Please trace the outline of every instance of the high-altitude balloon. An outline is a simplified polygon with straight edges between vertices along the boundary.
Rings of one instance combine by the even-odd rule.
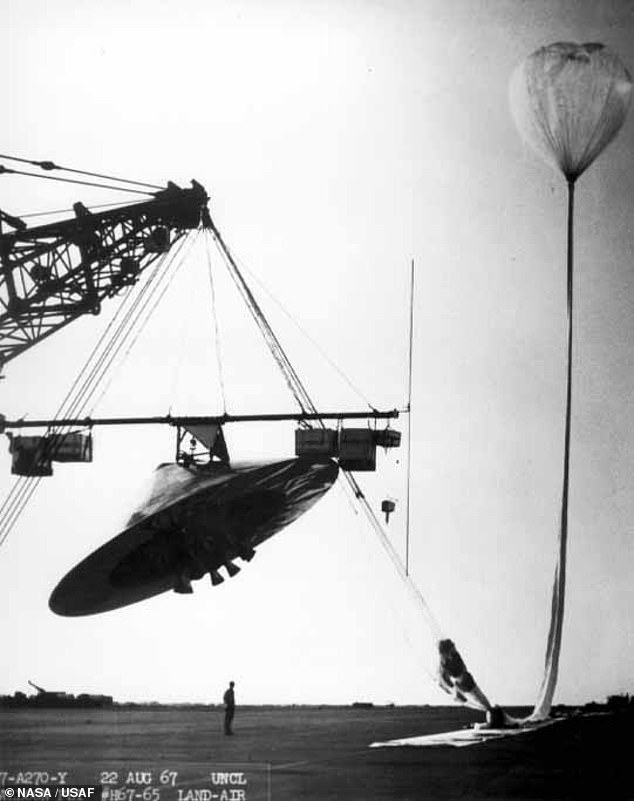
[[[559,42],[540,48],[528,57],[514,72],[511,82],[511,109],[520,133],[546,160],[562,171],[568,181],[572,182],[584,172],[616,135],[624,122],[629,104],[632,85],[631,77],[619,58],[601,44],[592,43],[582,44]]]
[[[568,185],[567,248],[567,370],[563,476],[558,559],[553,587],[550,628],[547,645],[543,680],[536,705],[530,719],[539,720],[548,717],[557,682],[564,616],[566,573],[570,468],[570,446],[572,419],[573,292],[573,230],[575,181],[592,163],[617,134],[625,119],[629,105],[632,83],[629,73],[619,59],[601,44],[556,43],[536,50],[516,70],[511,81],[511,108],[520,132],[539,153],[563,173]]]

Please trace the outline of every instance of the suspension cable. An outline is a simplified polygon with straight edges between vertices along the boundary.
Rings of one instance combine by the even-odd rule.
[[[325,360],[338,374],[352,390],[372,411],[376,411],[375,407],[371,404],[367,397],[361,392],[344,372],[329,356],[319,344],[301,325],[290,313],[281,302],[261,280],[240,260],[242,268],[260,287],[293,324],[311,343],[315,347]]]
[[[185,238],[180,240],[176,246],[176,251],[169,264],[161,274],[159,280],[139,313],[138,318],[141,319],[141,315],[145,314],[136,331],[128,336],[129,342],[119,365],[110,371],[110,377],[99,395],[90,408],[88,415],[92,415],[95,408],[101,401],[107,392],[115,377],[116,372],[129,356],[158,306],[169,288],[192,248],[196,232],[189,231]],[[125,344],[124,340],[113,357],[114,360]],[[107,369],[110,370],[111,361]]]
[[[132,346],[136,341],[133,328],[137,326],[137,337],[140,328],[144,327],[146,321],[139,322],[160,288],[180,251],[185,240],[181,238],[174,249],[157,262],[151,274],[139,293],[135,295],[130,306],[125,312],[112,338],[106,344],[103,352],[79,395],[75,399],[73,405],[69,411],[68,415],[81,415],[91,401],[97,391],[100,384],[105,378],[122,349],[126,344],[132,340]],[[151,314],[155,306],[152,305]]]
[[[211,232],[218,247],[225,258],[231,274],[257,323],[275,359],[278,363],[292,392],[304,412],[304,405],[314,414],[319,413],[287,357],[250,290],[236,263],[213,222],[209,220]],[[359,503],[384,548],[390,557],[397,570],[419,604],[428,624],[439,639],[441,630],[422,594],[416,586],[374,512],[355,477],[348,470],[342,470],[344,477],[352,494]],[[324,429],[324,423],[320,419],[319,424]]]
[[[377,535],[381,544],[393,563],[402,579],[410,590],[414,598],[420,605],[426,620],[437,639],[441,639],[441,629],[424,597],[405,568],[399,555],[369,503],[355,477],[349,472],[344,470],[344,475]]]
[[[82,369],[59,407],[55,417],[60,418],[71,413],[82,415],[103,382],[114,361],[124,345],[129,342],[137,325],[136,335],[126,351],[125,359],[167,288],[165,279],[183,247],[186,238],[181,238],[169,255],[159,261],[138,293],[128,293],[93,349]],[[41,476],[18,477],[0,508],[0,546],[2,545],[25,508],[41,480]],[[45,436],[63,434],[69,427],[50,425]],[[150,305],[153,304],[144,320],[137,324]],[[182,263],[182,259],[177,265],[176,270]],[[104,395],[103,390],[98,400]]]
[[[310,411],[316,413],[317,411],[301,381],[252,293],[230,252],[213,222],[209,219],[210,227],[215,242],[227,265],[230,274],[263,336],[286,381],[289,388],[300,408],[303,412]]]
[[[214,326],[216,358],[221,394],[223,409],[223,413],[227,414],[227,404],[222,359],[219,321],[217,311],[215,285],[211,260],[211,255],[209,245],[209,238],[205,237],[205,248],[211,296],[213,322]]]
[[[115,357],[121,342],[128,334],[132,323],[136,316],[137,309],[141,306],[158,273],[166,259],[161,259],[156,264],[138,293],[127,293],[126,300],[132,298],[128,305],[122,303],[111,323],[116,323],[116,328],[110,337],[102,336],[62,404],[60,410],[66,416],[75,411],[91,388],[98,383],[100,374],[103,375],[111,361]],[[106,331],[107,336],[110,326]]]

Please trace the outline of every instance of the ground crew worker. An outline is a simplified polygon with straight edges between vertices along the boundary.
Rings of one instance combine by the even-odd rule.
[[[235,711],[234,681],[230,681],[229,688],[224,692],[223,701],[225,706],[224,729],[224,735],[232,735],[233,733],[231,726]]]

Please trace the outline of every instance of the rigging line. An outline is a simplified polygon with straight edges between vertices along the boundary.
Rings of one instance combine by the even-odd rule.
[[[111,338],[105,342],[103,349],[95,363],[92,367],[91,372],[80,392],[74,399],[72,412],[81,403],[85,407],[102,379],[121,346],[128,336],[138,316],[137,310],[142,306],[153,282],[165,260],[161,260],[160,266],[158,262],[139,292],[135,294],[133,299],[121,316],[116,330]]]
[[[4,543],[15,524],[22,514],[34,492],[42,479],[41,476],[20,477],[24,479],[14,484],[16,492],[11,506],[3,516],[0,525],[0,546]]]
[[[260,307],[239,271],[234,270],[230,273],[239,290],[242,294],[271,351],[287,381],[288,385],[298,404],[303,411],[315,409],[307,393],[277,338],[273,332]]]
[[[12,527],[13,523],[8,522],[20,514],[23,507],[21,503],[34,477],[18,477],[11,488],[0,507],[0,546],[4,543]]]
[[[15,524],[21,515],[42,478],[30,476],[19,480],[15,483],[9,496],[3,505],[0,529],[2,536],[0,544],[4,542]],[[51,425],[46,432],[62,433],[65,427],[58,427]],[[69,398],[68,394],[56,416],[60,416],[65,403]],[[89,379],[86,379],[80,393],[85,392]],[[70,405],[71,410],[77,404],[78,400],[76,397]],[[94,350],[86,365],[88,365],[95,351]]]
[[[145,190],[128,189],[123,187],[120,187],[93,182],[81,181],[74,179],[69,179],[52,176],[43,175],[17,170],[9,169],[0,164],[0,174],[13,174],[53,181],[69,183],[107,189],[122,192],[138,194],[145,194],[153,197],[156,193]]]
[[[226,394],[221,353],[221,344],[219,322],[217,310],[215,284],[214,283],[209,238],[208,230],[205,230],[205,250],[207,261],[208,272],[211,294],[212,310],[212,314],[214,326],[216,350],[216,357],[223,408],[223,413],[227,414],[227,409]]]
[[[134,318],[128,315],[128,330],[121,335],[120,340],[113,348],[107,364],[103,369],[99,381],[103,380],[121,351],[128,342],[128,346],[123,358],[116,367],[112,369],[109,380],[101,392],[98,398],[92,405],[90,413],[101,400],[108,390],[117,372],[131,351],[157,305],[183,261],[176,262],[176,260],[184,246],[186,241],[192,241],[185,236],[179,240],[170,254],[170,259],[161,261],[160,272],[155,270],[154,281],[144,294],[139,303],[141,307]],[[141,319],[159,291],[160,293],[144,320]],[[167,277],[175,262],[176,267],[166,284]],[[91,401],[90,397],[86,402],[84,409]],[[98,391],[97,386],[92,394],[93,395]],[[133,330],[137,326],[136,334]],[[161,292],[162,283],[164,286]]]
[[[174,404],[179,402],[178,389],[182,383],[182,369],[184,364],[186,351],[191,344],[192,334],[192,326],[196,317],[193,311],[193,298],[197,296],[200,290],[195,281],[188,281],[187,293],[184,293],[180,303],[184,311],[175,315],[173,331],[173,347],[169,348],[169,380],[167,380],[168,366],[166,361],[165,366],[166,385],[169,384],[167,418],[171,417],[174,410]],[[95,405],[99,405],[101,401],[101,396]],[[187,377],[184,382],[189,383]],[[178,458],[178,449],[175,457]]]
[[[2,545],[28,503],[39,483],[42,478],[31,476],[22,481],[18,479],[0,509],[0,545]],[[69,403],[69,398],[72,391],[67,394],[66,398],[62,403],[56,416],[60,416],[65,405],[68,401],[71,409],[76,408],[88,389],[91,379],[93,384],[90,394],[94,394],[98,383],[103,377],[108,365],[102,371],[101,376],[94,378],[98,366],[94,366],[89,377],[85,381],[78,395],[73,401]],[[49,426],[47,433],[61,433],[70,426],[54,426]],[[113,336],[113,340],[123,333],[125,326],[125,321],[123,322]],[[93,351],[82,371],[84,372],[97,351],[97,346]],[[130,310],[126,316],[126,320],[130,320]],[[103,341],[104,337],[102,333],[99,344]],[[158,265],[154,272],[154,275],[158,271]],[[84,406],[90,401],[88,397]],[[107,330],[111,327],[113,320],[111,322]],[[103,353],[99,360],[103,360]],[[176,244],[182,244],[182,240]],[[105,351],[108,352],[108,344]]]
[[[5,541],[6,537],[21,514],[33,493],[40,479],[31,476],[29,477],[23,477],[15,482],[9,494],[0,508],[0,531],[4,532],[0,543]],[[78,381],[76,378],[75,383],[58,409],[56,417],[61,416],[64,407]],[[55,430],[55,426],[49,426],[47,434]],[[88,365],[95,352],[94,349],[87,363]],[[63,430],[59,428],[60,433]]]
[[[6,537],[2,537],[3,527],[5,516],[9,514],[13,505],[15,504],[17,495],[20,491],[22,482],[19,476],[14,482],[8,494],[4,499],[1,507],[0,508],[0,538],[0,545]]]
[[[269,297],[281,310],[286,316],[313,345],[327,362],[340,376],[357,395],[367,404],[370,409],[374,410],[373,406],[367,398],[353,383],[338,365],[333,361],[319,344],[300,324],[257,276],[240,260],[241,266]]]
[[[65,167],[58,165],[51,161],[40,161],[21,158],[4,154],[0,154],[0,158],[11,160],[38,166],[45,170],[51,170],[56,169],[68,172],[72,172],[78,174],[126,183],[158,189],[162,189],[163,187],[145,182],[121,178],[114,176]]]
[[[0,508],[0,546],[4,543],[14,524],[21,514],[34,490],[41,479],[41,477],[28,476],[30,477],[18,477],[14,483],[11,489]]]
[[[3,545],[12,529],[15,521],[21,512],[19,505],[28,489],[26,485],[30,479],[23,481],[21,476],[15,482],[3,505],[2,515],[0,518],[0,546]]]
[[[308,394],[261,309],[239,269],[231,253],[211,219],[208,220],[218,247],[221,251],[229,269],[230,274],[259,328],[271,352],[282,372],[291,391],[302,410],[310,409],[314,412],[317,412]]]
[[[126,293],[121,304],[117,308],[107,326],[102,332],[97,342],[94,346],[90,354],[61,403],[55,416],[61,417],[66,404],[69,403],[73,393],[84,378],[85,373],[89,370],[92,360],[96,358],[97,353],[107,340],[109,334],[115,324],[119,324],[119,319],[124,313],[127,313],[127,306],[130,306],[135,300],[139,293],[133,293],[131,286]]]
[[[261,332],[291,391],[302,411],[316,411],[308,394],[276,337],[229,251],[216,228],[212,225],[212,229],[217,247],[223,256],[231,276]]]
[[[217,245],[223,254],[230,269],[230,273],[242,294],[266,339],[266,333],[270,333],[273,342],[269,346],[274,356],[273,343],[279,347],[281,359],[277,359],[287,379],[288,384],[301,406],[302,400],[297,396],[301,393],[307,406],[317,413],[315,407],[272,331],[222,238],[211,219],[210,226]],[[425,600],[409,575],[404,571],[402,562],[374,513],[355,478],[348,472],[344,470],[344,475],[352,491],[379,537],[380,541],[392,560],[399,573],[420,605],[425,618],[437,637],[441,636],[441,630]],[[287,364],[290,375],[283,369]],[[293,380],[297,380],[297,387]]]
[[[385,606],[393,619],[393,629],[399,629],[412,654],[421,656],[421,650],[426,652],[427,648],[427,642],[423,642],[420,637],[417,637],[417,645],[413,642],[413,637],[411,621],[405,619],[402,613],[398,614],[393,593],[388,591],[384,595]],[[363,557],[360,557],[365,564],[365,568],[361,564],[361,569],[365,571],[371,569],[370,552],[368,548],[363,547],[360,549]],[[428,667],[426,663],[427,653],[425,653],[425,659],[421,660],[421,666],[433,685],[438,686],[436,677]],[[367,535],[367,528],[358,525],[359,530],[365,535]],[[340,489],[344,489],[343,485],[339,484]],[[429,635],[429,631],[425,632]],[[354,511],[358,514],[357,510]]]
[[[5,540],[26,507],[39,483],[42,477],[32,477],[32,476],[15,483],[12,492],[3,505],[2,510],[6,509],[0,520],[0,546]],[[93,367],[91,375],[86,381],[81,389],[79,396],[74,399],[70,406],[71,409],[76,408],[89,388],[89,381],[93,378],[93,387],[90,391],[89,397],[85,400],[84,407],[90,401],[90,397],[96,390],[98,382],[102,380],[107,365],[102,371],[101,375],[94,379],[97,366]],[[53,433],[60,434],[69,429],[69,426],[58,426],[50,425],[46,434]],[[99,358],[103,359],[104,354]]]
[[[116,331],[104,347],[104,350],[93,370],[94,375],[100,370],[103,376],[108,367],[103,367],[105,361],[111,362],[132,332],[134,327],[146,308],[163,276],[169,269],[174,260],[177,256],[184,241],[182,237],[174,243],[174,248],[157,260],[139,292],[135,293],[127,308],[121,307],[122,314]]]
[[[374,513],[355,478],[348,471],[343,471],[350,488],[361,505],[384,547],[398,571],[421,607],[426,620],[439,639],[441,630],[425,600],[411,578],[404,570],[402,562]],[[274,335],[251,293],[245,281],[215,225],[210,221],[213,234],[217,245],[225,257],[227,264],[234,270],[230,270],[233,277],[234,272],[239,278],[240,283],[237,288],[244,288],[242,293],[258,324],[262,323],[274,338]],[[307,406],[315,410],[314,404],[296,375],[281,347],[275,337],[274,342],[279,346],[282,355],[297,381],[306,401]],[[297,390],[287,376],[287,381],[296,398],[300,403]]]
[[[420,605],[428,624],[438,639],[442,638],[441,629],[424,597],[412,579],[410,575],[405,572],[402,561],[367,500],[357,481],[351,473],[344,470],[344,475],[377,535],[385,550],[391,559],[399,574],[410,590],[414,598]]]
[[[148,284],[156,271],[156,266],[137,294],[129,291],[105,330],[101,335],[99,339],[59,408],[56,417],[68,416],[70,410],[77,406],[78,399],[85,393],[87,388],[94,379],[110,347],[122,334],[131,316],[147,289]],[[112,329],[116,324],[116,329],[110,334]]]
[[[91,373],[91,384],[85,385],[80,396],[76,398],[74,404],[75,408],[82,402],[81,408],[85,409],[98,389],[99,385],[104,379],[106,374],[122,348],[131,336],[134,327],[140,318],[151,299],[157,283],[160,283],[161,277],[169,268],[175,256],[175,252],[171,252],[157,262],[153,271],[139,293],[135,297],[131,305],[126,311],[114,335],[106,344],[104,350]]]
[[[344,475],[352,491],[379,537],[381,542],[391,558],[397,569],[420,605],[428,623],[436,635],[440,638],[440,628],[432,614],[424,598],[410,577],[404,570],[402,562],[380,524],[355,478],[345,470]],[[268,329],[270,328],[244,280],[236,264],[216,228],[212,222],[211,227],[217,244],[225,256],[226,261],[240,278],[240,283],[249,295],[245,298],[250,308],[249,299],[256,307],[256,311],[251,310],[257,320],[263,319]],[[297,377],[298,384],[305,396],[307,406],[316,412],[314,405]],[[292,384],[287,378],[290,387],[297,400],[297,394]],[[282,356],[288,361],[283,351]]]
[[[175,256],[163,272],[139,315],[139,318],[146,311],[148,304],[154,301],[148,313],[137,329],[124,354],[122,359],[112,372],[108,381],[97,398],[92,405],[88,414],[92,415],[95,408],[101,401],[107,392],[111,385],[117,372],[128,357],[153,314],[171,285],[177,273],[185,261],[194,244],[196,232],[191,231],[179,242],[181,246]],[[178,262],[175,257],[180,254],[180,250],[184,250],[188,244],[189,246]],[[121,349],[125,344],[125,340],[113,358],[117,356]],[[172,268],[171,275],[167,278],[168,272]],[[159,292],[162,281],[163,285]],[[172,269],[173,264],[177,265]]]
[[[103,361],[113,343],[116,339],[129,334],[125,329],[137,304],[133,304],[127,312],[124,320],[114,334],[110,343],[106,343],[105,350],[101,355],[97,364],[93,366],[91,373],[85,380],[77,395],[71,402],[68,394],[56,416],[59,417],[66,402],[71,411],[77,409],[84,396],[89,393],[83,407],[88,403],[109,364],[102,368]],[[41,480],[41,476],[35,477],[29,476],[19,483],[15,483],[13,496],[9,498],[9,505],[2,519],[0,530],[3,534],[0,543],[3,543],[29,502]],[[51,425],[46,433],[61,433],[69,427]],[[89,365],[96,352],[95,348],[85,367]],[[147,290],[148,283],[142,289]],[[96,374],[101,368],[101,375]],[[158,265],[153,274],[158,271]]]

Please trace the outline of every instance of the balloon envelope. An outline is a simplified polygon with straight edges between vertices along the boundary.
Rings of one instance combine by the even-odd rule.
[[[631,77],[619,58],[601,44],[577,44],[560,42],[539,49],[529,56],[514,72],[510,89],[511,109],[520,132],[530,145],[551,164],[560,169],[569,181],[573,181],[583,173],[616,135],[624,122],[629,104],[632,84]]]

